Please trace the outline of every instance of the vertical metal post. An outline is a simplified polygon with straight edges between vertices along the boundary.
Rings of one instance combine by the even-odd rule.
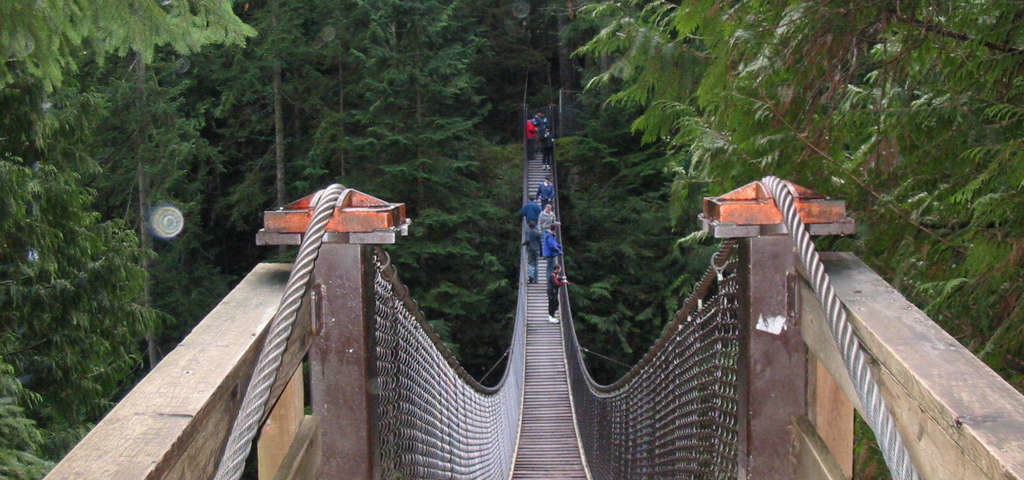
[[[796,474],[797,446],[792,418],[806,414],[807,355],[799,330],[791,279],[795,274],[795,256],[792,241],[785,235],[772,235],[743,239],[740,243],[740,262],[739,269],[741,313],[739,370],[740,392],[739,409],[739,470],[741,479],[766,479],[781,480],[794,479]]]
[[[325,243],[321,248],[313,274],[312,287],[317,298],[312,308],[320,333],[313,343],[309,355],[313,414],[320,417],[321,427],[322,463],[318,478],[335,479],[369,480],[375,478],[379,471],[376,411],[374,322],[375,294],[371,246],[346,243]]]

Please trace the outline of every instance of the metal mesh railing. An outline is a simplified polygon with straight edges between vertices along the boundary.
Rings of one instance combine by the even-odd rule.
[[[737,476],[737,360],[738,356],[737,285],[733,244],[727,242],[713,258],[713,264],[675,319],[638,364],[619,381],[607,386],[597,384],[587,373],[571,321],[563,324],[569,377],[580,440],[593,478],[597,480],[626,478],[635,479],[671,478],[728,479]]]
[[[485,387],[468,375],[426,322],[405,286],[401,284],[386,252],[379,248],[375,255],[376,326],[375,331],[377,354],[378,421],[382,479],[454,479],[507,478],[514,462],[522,402],[522,388],[525,370],[525,290],[525,278],[520,274],[520,293],[509,359],[503,378],[496,387]]]

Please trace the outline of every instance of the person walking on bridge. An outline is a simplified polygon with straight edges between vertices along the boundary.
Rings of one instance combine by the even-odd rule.
[[[548,302],[549,322],[554,323],[558,323],[559,319],[554,315],[559,309],[559,299],[560,287],[570,283],[567,279],[562,270],[560,265],[555,265],[554,269],[548,278],[547,292],[548,298]]]
[[[520,213],[527,223],[533,222],[534,223],[538,222],[541,211],[541,206],[536,201],[536,195],[530,195],[528,202],[524,204],[520,211]]]
[[[526,122],[525,128],[525,132],[527,143],[527,158],[532,159],[536,148],[538,133],[536,123],[531,119]]]
[[[542,253],[547,262],[546,272],[549,279],[553,271],[557,257],[562,256],[562,248],[557,237],[557,229],[559,224],[556,222],[550,225],[549,229],[544,235],[542,246]]]
[[[538,221],[538,230],[543,233],[548,231],[550,227],[556,220],[551,203],[545,205],[542,212],[539,214]]]
[[[537,283],[538,279],[538,258],[541,253],[541,234],[536,228],[536,224],[533,220],[527,223],[528,228],[525,235],[526,239],[523,243],[527,248],[527,255],[528,263],[527,267],[528,279],[528,283]]]
[[[536,195],[540,199],[542,207],[551,203],[555,195],[555,187],[552,182],[552,178],[549,174],[539,186]]]
[[[540,142],[542,146],[543,160],[543,166],[545,170],[551,170],[553,160],[554,148],[554,137],[551,131],[547,130],[541,137]]]

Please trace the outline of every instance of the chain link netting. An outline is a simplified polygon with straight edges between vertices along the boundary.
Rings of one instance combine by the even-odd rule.
[[[587,374],[571,322],[566,322],[563,331],[566,339],[570,383],[580,439],[593,479],[731,479],[737,476],[737,408],[738,310],[735,247],[728,242],[713,258],[711,266],[674,321],[666,329],[662,337],[630,372],[612,385],[600,386]]]
[[[498,385],[492,388],[484,387],[466,373],[426,322],[405,286],[401,284],[385,250],[377,249],[375,255],[376,343],[377,355],[378,421],[382,479],[506,479],[512,467],[518,435],[525,367],[524,347],[525,321],[524,302],[525,292],[521,290],[509,360],[504,376]]]

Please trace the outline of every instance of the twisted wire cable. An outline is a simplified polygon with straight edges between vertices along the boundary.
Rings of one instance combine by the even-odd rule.
[[[215,476],[215,480],[237,480],[242,474],[246,459],[251,449],[251,443],[257,432],[289,338],[324,236],[327,223],[336,207],[343,201],[349,190],[338,184],[334,184],[316,193],[311,202],[314,213],[307,231],[303,237],[296,260],[291,270],[282,299],[273,318],[240,408],[233,425]]]
[[[890,412],[868,365],[860,342],[854,333],[843,306],[839,300],[812,241],[796,209],[794,196],[782,180],[772,175],[761,179],[769,188],[783,216],[791,237],[794,241],[801,264],[812,280],[812,286],[820,303],[825,307],[829,328],[839,348],[841,356],[852,379],[856,393],[862,405],[869,425],[875,434],[891,473],[900,480],[919,480],[919,475],[910,459]]]

